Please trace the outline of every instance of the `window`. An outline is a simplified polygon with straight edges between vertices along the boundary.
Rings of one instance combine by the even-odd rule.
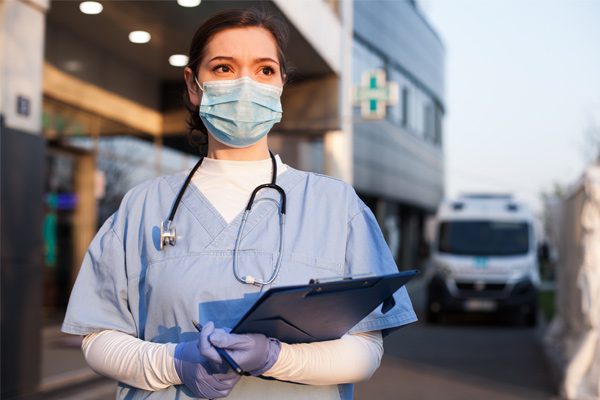
[[[399,97],[397,104],[396,104],[387,108],[387,117],[390,122],[397,126],[402,126],[402,115],[403,111],[402,107],[401,89],[399,89],[399,93],[397,94]],[[391,82],[395,82],[398,86],[400,88],[403,86],[404,78],[397,70],[388,66],[387,76],[387,80]]]
[[[443,144],[442,140],[443,136],[442,127],[442,121],[443,113],[440,107],[436,105],[434,114],[435,122],[434,133],[435,137],[433,142],[441,148]]]
[[[386,63],[386,60],[366,46],[355,40],[353,44],[353,62],[352,77],[353,85],[357,86],[362,84],[362,77],[364,72],[376,69],[385,69],[388,81],[396,82],[400,88],[398,104],[386,108],[386,119],[391,123],[404,129],[405,132],[420,138],[430,143],[441,147],[442,141],[442,124],[443,112],[429,92],[410,77],[404,74],[402,68],[392,63]],[[360,107],[353,107],[353,116],[360,116]]]
[[[364,46],[354,40],[353,45],[353,66],[352,70],[353,80],[353,84],[357,85],[361,84],[362,76],[365,71],[369,71],[375,69],[384,69],[384,62],[381,58]]]
[[[408,127],[410,122],[409,116],[410,108],[409,104],[410,100],[410,95],[409,90],[407,87],[403,87],[402,90],[402,97],[401,95],[402,103],[402,119],[401,119],[403,128],[404,127]]]
[[[424,114],[423,112],[424,120],[424,136],[425,140],[431,143],[435,143],[435,115],[434,108],[432,104],[427,101],[424,105]]]
[[[445,222],[440,225],[438,248],[440,252],[459,255],[480,256],[506,256],[527,254],[529,249],[529,225],[525,222],[507,222],[475,220],[471,221],[453,221]]]
[[[423,138],[423,124],[422,93],[418,90],[414,90],[412,97],[412,113],[411,124],[413,129],[413,133],[417,136]]]

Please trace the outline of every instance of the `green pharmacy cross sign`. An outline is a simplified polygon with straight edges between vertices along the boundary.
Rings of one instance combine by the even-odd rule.
[[[360,105],[362,117],[366,119],[385,119],[386,107],[398,104],[398,86],[396,82],[386,82],[386,78],[385,71],[381,70],[373,70],[363,73],[362,80],[362,84],[354,88],[354,105]]]

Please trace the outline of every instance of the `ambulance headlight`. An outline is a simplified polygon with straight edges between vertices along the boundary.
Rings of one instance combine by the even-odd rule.
[[[511,268],[511,278],[514,279],[520,278],[522,276],[526,274],[530,271],[531,267],[529,264],[525,263],[521,264],[514,264]]]
[[[452,270],[449,265],[443,262],[437,261],[433,261],[434,272],[444,277],[448,277],[452,274]]]

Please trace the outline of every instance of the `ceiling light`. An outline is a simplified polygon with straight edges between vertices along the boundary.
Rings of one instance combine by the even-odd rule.
[[[182,67],[187,65],[188,63],[188,56],[181,54],[174,54],[169,57],[169,64],[176,67]]]
[[[129,40],[133,43],[146,43],[150,41],[151,37],[151,36],[148,32],[144,31],[133,31],[129,33]]]
[[[74,60],[69,60],[64,63],[64,66],[67,71],[74,72],[78,72],[82,69],[82,65],[80,61]]]
[[[201,0],[177,0],[178,5],[182,6],[183,7],[194,7],[198,6],[201,2]]]
[[[102,4],[98,2],[94,1],[85,1],[80,3],[79,8],[82,13],[92,15],[98,14],[102,12],[103,8]]]

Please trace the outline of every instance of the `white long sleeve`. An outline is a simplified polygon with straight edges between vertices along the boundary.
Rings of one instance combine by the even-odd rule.
[[[278,359],[271,369],[263,375],[277,379],[313,385],[326,385],[346,383],[353,383],[369,379],[378,368],[383,354],[383,342],[380,330],[356,334],[348,334],[337,340],[304,344],[288,344],[282,343],[281,351]]]
[[[228,224],[245,208],[252,192],[258,185],[271,182],[272,176],[272,162],[270,158],[256,161],[235,161],[205,158],[192,178],[192,182],[209,201],[225,220]],[[288,168],[276,154],[277,176],[285,172]]]
[[[99,331],[85,336],[82,345],[84,356],[91,369],[100,374],[138,388],[151,391],[158,390],[181,383],[174,366],[174,353],[176,344],[172,343],[163,344],[145,341],[119,331],[111,330]]]
[[[315,385],[327,385],[356,382],[369,379],[378,367],[383,353],[383,345],[380,331],[346,335],[337,340],[315,343],[290,345],[283,343],[279,357],[273,367],[263,375],[282,380]],[[118,331],[106,330],[85,336],[82,347],[86,360],[92,369],[100,374],[141,389],[152,391],[158,390],[181,383],[174,366],[174,354],[175,344],[167,344],[147,342]]]

